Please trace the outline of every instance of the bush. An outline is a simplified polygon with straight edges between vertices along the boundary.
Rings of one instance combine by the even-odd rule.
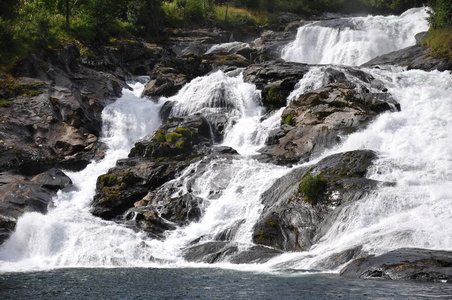
[[[321,200],[325,197],[328,185],[326,180],[322,176],[318,175],[314,177],[309,173],[304,176],[299,186],[298,192],[303,195],[305,201],[313,205],[317,204]]]
[[[432,0],[429,4],[432,9],[430,14],[429,21],[432,27],[436,29],[437,28],[443,28],[452,27],[452,1],[448,0]]]

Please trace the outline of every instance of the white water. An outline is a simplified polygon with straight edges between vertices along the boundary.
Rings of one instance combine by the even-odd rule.
[[[91,267],[127,266],[177,267],[200,266],[187,263],[181,258],[181,249],[194,239],[204,236],[207,241],[237,222],[243,222],[233,239],[244,249],[251,244],[251,230],[261,211],[260,195],[277,179],[288,172],[287,168],[260,163],[246,156],[230,160],[223,159],[213,160],[206,169],[199,169],[199,164],[193,164],[177,178],[183,193],[194,169],[196,177],[191,188],[196,196],[203,199],[204,213],[200,221],[170,232],[164,241],[154,240],[116,224],[93,217],[89,212],[89,204],[94,194],[96,178],[114,166],[117,159],[126,157],[135,140],[159,128],[158,111],[161,105],[135,97],[141,93],[138,85],[135,95],[125,90],[125,96],[104,110],[104,141],[110,146],[105,158],[100,162],[90,164],[83,172],[69,174],[78,190],[70,192],[61,192],[55,200],[55,208],[46,215],[27,213],[19,220],[16,232],[0,249],[0,271],[26,271],[78,266]],[[374,76],[382,80],[402,106],[402,112],[384,114],[365,130],[349,136],[343,144],[323,155],[357,149],[373,149],[381,156],[369,176],[377,180],[397,182],[397,186],[382,188],[370,196],[343,209],[329,232],[309,252],[285,254],[263,265],[232,266],[236,268],[268,270],[292,268],[309,269],[321,269],[321,261],[332,254],[361,245],[364,251],[377,254],[396,248],[408,246],[452,250],[452,230],[449,225],[452,215],[449,208],[452,200],[452,150],[450,146],[452,122],[451,73],[412,71],[406,72],[400,69],[388,70],[370,70]],[[278,126],[281,110],[261,122],[263,110],[255,86],[244,83],[239,76],[217,72],[194,80],[168,101],[177,101],[172,114],[176,116],[216,113],[226,114],[229,124],[223,144],[231,146],[243,154],[253,154],[264,142],[268,131]],[[288,99],[289,103],[303,92],[320,87],[323,73],[321,67],[313,68],[300,82]],[[410,23],[412,27],[418,26],[417,12],[412,11],[401,17],[377,17],[361,18],[363,22],[377,19],[391,24],[397,21]],[[324,45],[318,48],[327,51],[328,47]],[[359,48],[367,46],[364,40]],[[221,267],[232,267],[222,263]],[[339,64],[343,61],[332,61]]]
[[[329,232],[308,253],[290,253],[273,260],[266,265],[271,268],[320,269],[322,260],[336,253],[359,246],[363,246],[362,250],[377,255],[402,247],[416,247],[441,250],[452,250],[452,229],[449,225],[452,219],[452,150],[450,142],[452,138],[452,75],[447,72],[435,72],[392,70],[367,70],[383,80],[402,107],[402,112],[383,114],[364,131],[350,135],[345,143],[323,155],[358,149],[373,149],[379,154],[379,158],[368,176],[373,179],[397,183],[395,187],[381,188],[370,196],[342,209],[336,221]]]
[[[107,172],[109,168],[113,167],[118,159],[127,157],[129,151],[136,140],[157,129],[159,125],[158,111],[161,105],[145,99],[138,98],[144,86],[138,83],[134,85],[134,92],[123,90],[124,96],[104,109],[102,116],[104,121],[103,130],[104,135],[103,140],[109,147],[104,159],[99,162],[93,162],[80,172],[65,172],[71,178],[77,190],[59,193],[55,200],[55,207],[46,215],[35,213],[27,213],[19,219],[15,233],[0,247],[0,271],[24,271],[45,269],[68,266],[83,266],[136,265],[145,258],[142,249],[142,235],[111,222],[107,222],[92,216],[89,212],[89,205],[93,197],[97,177]]]
[[[348,18],[343,19],[349,21],[354,27],[337,28],[317,26],[323,22],[316,22],[300,27],[295,40],[287,45],[282,51],[282,58],[288,61],[315,64],[360,65],[377,56],[410,46],[415,44],[415,34],[428,30],[427,15],[427,9],[423,8],[415,8],[409,10],[400,16],[375,16]]]

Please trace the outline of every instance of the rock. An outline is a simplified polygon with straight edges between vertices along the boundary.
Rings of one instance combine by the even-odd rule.
[[[0,244],[11,234],[14,229],[18,218],[25,212],[33,212],[46,213],[52,202],[52,198],[56,195],[56,192],[60,189],[71,186],[71,180],[61,171],[57,169],[52,169],[36,176],[30,180],[25,176],[4,172],[0,173]]]
[[[369,91],[376,88],[387,90],[384,86],[375,81],[372,76],[361,71],[352,69],[337,70],[326,68],[324,80],[325,87],[302,94],[299,98],[286,107],[282,114],[282,122],[281,129],[285,132],[281,138],[281,131],[268,140],[270,148],[263,149],[262,153],[271,156],[276,163],[287,164],[307,161],[314,155],[319,154],[325,150],[338,144],[341,135],[348,134],[360,129],[379,114],[386,111],[395,111],[400,110],[400,105],[387,93]],[[356,83],[346,79],[344,71],[356,78]],[[278,136],[278,141],[274,143]]]
[[[153,75],[154,78],[149,81],[146,85],[143,91],[142,96],[155,97],[161,97],[159,96],[169,97],[177,93],[189,80],[186,75],[179,73],[176,69],[172,68],[158,68],[156,72]]]
[[[281,28],[278,28],[282,31],[278,31],[268,30],[264,31],[259,38],[255,39],[251,44],[253,49],[255,53],[253,56],[257,56],[252,60],[256,63],[259,63],[267,61],[275,60],[280,58],[282,48],[294,39],[297,31],[292,30],[288,31],[284,31],[284,27]]]
[[[73,185],[71,179],[59,169],[52,168],[45,172],[33,177],[30,181],[36,184],[53,191],[57,191],[66,187]]]
[[[328,229],[335,218],[336,208],[357,201],[374,189],[381,183],[364,177],[376,155],[373,151],[359,150],[328,156],[309,168],[305,167],[298,168],[275,182],[262,196],[262,201],[264,208],[260,217],[253,230],[253,241],[258,244],[286,251],[307,251]]]
[[[231,32],[215,28],[209,28],[207,29],[183,29],[169,30],[166,32],[167,36],[167,45],[163,45],[170,49],[179,56],[189,53],[200,54],[204,54],[212,45],[230,42],[232,34]]]
[[[429,282],[435,282],[452,283],[452,252],[445,251],[411,248],[403,248],[394,250],[379,256],[369,256],[360,258],[353,261],[341,270],[340,275],[349,278],[374,278],[396,280],[409,280]]]
[[[112,99],[119,96],[122,88],[127,86],[124,82],[110,74],[100,72],[84,67],[79,61],[80,55],[77,46],[73,44],[64,44],[61,49],[51,50],[41,50],[18,62],[11,71],[14,77],[10,76],[0,81],[0,93],[6,97],[5,107],[0,113],[0,148],[5,155],[5,159],[0,159],[0,171],[17,171],[24,174],[34,175],[54,166],[58,166],[76,170],[83,168],[90,161],[99,155],[97,138],[101,130],[101,110]]]
[[[120,78],[124,79],[142,75],[148,75],[152,73],[157,63],[164,59],[176,55],[170,50],[158,45],[152,44],[137,40],[119,40],[105,47],[90,48],[80,45],[81,50],[80,61],[84,66],[100,71],[111,73]]]
[[[209,124],[204,117],[194,115],[186,117],[170,119],[152,135],[136,143],[129,155],[129,159],[119,161],[115,168],[110,169],[108,173],[99,177],[96,186],[96,194],[93,199],[91,212],[95,215],[107,220],[122,216],[128,209],[134,207],[134,203],[144,198],[147,194],[173,178],[192,162],[211,152],[211,137]],[[199,214],[190,209],[195,203],[188,198],[181,198],[176,206],[173,202],[167,202],[165,215],[169,220],[176,221],[171,217],[172,213],[176,215],[186,214],[189,219]],[[159,200],[165,200],[161,196]]]
[[[441,71],[452,70],[452,60],[445,58],[435,58],[435,55],[431,51],[431,50],[420,45],[415,45],[403,49],[379,56],[362,65],[364,67],[377,67],[380,65],[397,65],[407,67],[407,69],[418,69],[426,71],[438,70]]]
[[[239,250],[238,245],[231,243],[219,241],[212,241],[210,242],[206,242],[189,247],[184,250],[184,257],[187,261],[208,263],[210,264],[220,262],[227,262],[236,264],[253,263],[264,263],[274,257],[281,254],[283,252],[273,249],[257,245],[255,246],[251,246],[245,250]]]
[[[261,91],[263,105],[271,109],[275,109],[286,106],[286,99],[293,90],[295,86],[309,70],[311,67],[305,64],[293,63],[286,63],[282,61],[271,61],[260,64],[255,64],[251,65],[244,70],[243,77],[245,82],[254,83]]]
[[[221,52],[222,53],[213,53],[202,55],[197,55],[193,53],[188,53],[184,55],[164,60],[152,75],[150,80],[143,91],[142,96],[155,97],[164,96],[169,97],[175,94],[188,82],[197,77],[205,75],[220,68],[227,70],[249,66],[249,61],[240,55]]]

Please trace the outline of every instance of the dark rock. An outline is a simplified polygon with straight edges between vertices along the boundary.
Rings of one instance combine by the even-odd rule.
[[[15,229],[17,220],[13,218],[2,215],[0,215],[0,245],[8,238]]]
[[[165,47],[169,48],[179,56],[189,53],[200,54],[204,54],[212,45],[230,42],[232,34],[231,32],[215,28],[209,28],[207,29],[183,29],[169,30],[166,32],[167,36],[167,44]]]
[[[213,154],[216,155],[222,155],[226,154],[231,155],[238,155],[238,152],[234,149],[230,147],[226,146],[218,146],[213,148]]]
[[[50,190],[57,191],[66,187],[73,185],[71,179],[59,169],[52,168],[52,169],[38,175],[31,179],[31,182],[41,186]]]
[[[212,241],[195,245],[184,249],[184,258],[188,261],[209,263],[228,262],[236,264],[253,263],[263,263],[278,255],[279,255],[283,252],[274,249],[257,245],[249,247],[247,250],[239,251],[238,245],[232,243],[217,241]]]
[[[102,126],[101,117],[102,108],[112,99],[119,96],[122,88],[127,86],[124,82],[110,74],[95,71],[80,64],[79,59],[80,55],[77,46],[70,44],[65,44],[61,49],[53,50],[41,50],[18,62],[12,70],[13,77],[2,80],[0,84],[1,93],[7,97],[8,105],[1,110],[0,117],[0,138],[5,158],[0,159],[0,170],[18,171],[25,174],[36,174],[54,166],[58,166],[76,170],[84,167],[91,160],[98,156],[98,137]]]
[[[14,229],[18,218],[25,212],[33,212],[46,213],[52,202],[52,198],[56,195],[56,192],[60,189],[71,185],[71,179],[58,169],[52,169],[45,173],[40,174],[36,176],[31,180],[24,176],[4,172],[0,174],[0,243],[10,235]]]
[[[420,45],[415,45],[403,49],[379,56],[362,65],[364,67],[377,67],[380,65],[397,65],[406,67],[409,69],[418,69],[428,71],[437,70],[441,71],[452,70],[452,60],[445,58],[436,58],[431,50]]]
[[[159,61],[175,55],[172,51],[160,46],[136,40],[120,40],[108,46],[95,48],[81,47],[80,62],[85,66],[97,70],[111,73],[121,78],[132,78],[135,76],[150,75]]]
[[[146,195],[174,177],[192,162],[211,152],[211,136],[209,124],[206,119],[200,116],[194,115],[186,117],[170,119],[154,134],[136,143],[129,155],[129,159],[119,161],[115,168],[110,169],[108,173],[99,177],[96,186],[96,194],[93,200],[91,212],[95,215],[105,219],[113,219],[121,216],[138,201],[146,198],[146,203],[152,200]],[[196,208],[192,209],[196,203],[185,196],[178,200],[172,199],[164,204],[165,209],[160,211],[170,220],[177,222],[171,215],[188,216],[189,220],[194,219],[199,213]],[[157,199],[162,201],[167,198],[162,196]]]
[[[261,91],[263,105],[271,109],[277,109],[286,105],[286,99],[293,90],[295,86],[304,75],[309,71],[310,67],[306,64],[292,63],[286,63],[282,61],[271,61],[260,64],[254,64],[245,69],[243,76],[245,82],[254,83]]]
[[[412,248],[403,248],[394,250],[379,256],[369,256],[360,258],[355,260],[341,270],[340,275],[349,278],[373,278],[397,280],[408,280],[432,282],[443,282],[452,283],[452,252],[448,251],[443,251]]]
[[[182,56],[174,57],[163,61],[152,75],[151,79],[144,89],[142,96],[155,97],[163,96],[168,97],[175,94],[188,82],[197,77],[206,75],[206,74],[215,70],[222,69],[228,70],[249,66],[249,61],[240,55],[221,52],[222,53],[214,53],[203,55],[197,55],[193,53],[188,53]]]
[[[262,33],[260,37],[253,41],[252,47],[255,51],[253,56],[257,56],[252,60],[256,63],[261,63],[267,61],[275,60],[280,58],[282,48],[294,39],[297,32],[293,30],[285,31],[283,26],[280,31],[267,30]]]
[[[360,150],[337,154],[326,157],[310,168],[304,167],[296,169],[276,181],[262,196],[262,201],[264,208],[260,217],[254,228],[253,239],[255,243],[286,251],[306,251],[328,230],[335,218],[335,208],[339,207],[360,199],[382,183],[364,177],[368,168],[376,157],[375,153],[371,151]],[[307,178],[315,178],[324,183],[322,190],[317,191],[313,199],[307,197],[306,192],[301,186]]]
[[[282,164],[287,164],[308,161],[311,157],[319,154],[325,150],[338,144],[341,135],[348,134],[360,129],[380,113],[387,111],[395,111],[400,110],[400,106],[388,93],[380,92],[370,92],[371,89],[386,89],[381,85],[371,75],[357,69],[344,69],[340,70],[328,68],[325,71],[324,83],[325,87],[303,94],[283,111],[281,128],[284,132],[284,137],[278,132],[279,140],[275,143],[275,136],[268,140],[271,147],[264,149],[266,155],[270,155],[275,162]],[[349,81],[343,72],[348,72],[352,76],[356,78],[356,82]]]

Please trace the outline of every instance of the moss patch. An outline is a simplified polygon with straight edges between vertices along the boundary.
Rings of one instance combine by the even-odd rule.
[[[294,116],[291,114],[284,114],[280,117],[282,118],[282,122],[291,126],[295,126],[296,124],[295,119],[294,121]]]
[[[21,96],[31,97],[36,96],[42,93],[41,89],[43,88],[45,84],[40,82],[34,83],[21,83],[14,79],[11,77],[0,81],[0,97],[6,99],[11,99],[16,97]],[[3,103],[4,106],[7,103]]]
[[[325,197],[327,190],[328,185],[327,182],[321,175],[313,176],[309,173],[305,175],[299,185],[298,192],[304,197],[305,201],[313,205],[317,204],[321,199]]]

